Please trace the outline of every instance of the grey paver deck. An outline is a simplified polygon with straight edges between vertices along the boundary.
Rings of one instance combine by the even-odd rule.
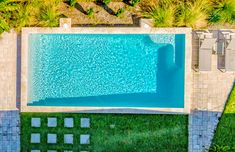
[[[48,127],[56,127],[57,125],[57,118],[51,117],[50,117],[46,120],[48,121],[47,124]]]
[[[81,128],[90,128],[90,118],[81,118],[80,122]]]
[[[75,127],[74,126],[74,119],[72,118],[65,118],[64,121],[64,127],[69,128]]]
[[[64,143],[67,144],[73,144],[73,134],[65,134],[64,137]]]
[[[39,118],[31,118],[31,126],[34,127],[40,127],[41,125],[41,119]]]
[[[88,134],[84,134],[80,135],[80,144],[90,144],[90,135]]]
[[[57,136],[58,135],[54,134],[49,133],[48,135],[47,133],[47,143],[53,144],[57,143]]]
[[[20,120],[19,115],[19,111],[17,110],[8,111],[10,110],[6,111],[0,111],[0,152],[19,152],[20,150],[20,126],[19,124]]]
[[[33,143],[40,143],[40,133],[31,133],[31,138],[30,142]]]
[[[222,57],[219,55],[212,55],[212,71],[208,72],[193,72],[193,98],[191,108],[191,112],[189,118],[189,152],[201,152],[208,149],[210,145],[213,138],[214,132],[219,121],[218,121],[224,108],[227,98],[232,88],[234,81],[235,77],[235,73],[222,72],[222,71],[217,69],[223,66],[220,59]],[[193,65],[197,64],[198,45],[197,47],[198,41],[194,39],[193,42]],[[219,34],[215,32],[215,36]],[[218,46],[218,51],[220,51],[219,48]]]

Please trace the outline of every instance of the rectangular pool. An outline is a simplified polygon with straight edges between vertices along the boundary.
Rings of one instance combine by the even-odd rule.
[[[33,106],[71,106],[94,107],[131,107],[160,108],[184,108],[184,87],[185,41],[185,34],[29,34],[28,74],[28,105]]]

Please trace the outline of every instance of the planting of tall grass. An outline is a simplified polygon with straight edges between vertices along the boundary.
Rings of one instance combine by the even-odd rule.
[[[194,1],[189,1],[185,3],[181,3],[181,5],[179,5],[177,9],[177,13],[175,17],[176,18],[176,22],[175,24],[176,26],[191,27],[195,29],[198,29],[203,28],[207,26],[207,20],[208,16],[206,12],[209,2],[208,0],[196,0]]]
[[[174,25],[174,20],[175,8],[174,6],[170,6],[168,9],[160,6],[158,5],[154,5],[156,6],[149,6],[145,8],[145,12],[143,12],[143,16],[148,18],[152,18],[154,21],[154,25],[157,27],[170,27]]]
[[[194,29],[198,29],[207,28],[208,26],[216,23],[221,24],[235,24],[235,0],[150,0],[148,4],[145,0],[140,6],[143,16],[149,18],[153,19],[155,27],[191,27]]]
[[[208,28],[208,26],[220,25],[223,26],[231,25],[235,26],[235,0],[136,0],[130,1],[133,2],[133,5],[139,5],[134,9],[141,10],[142,17],[144,17],[153,19],[155,27],[191,27],[194,29]],[[0,0],[0,33],[3,33],[4,31],[8,31],[13,28],[20,32],[22,27],[34,26],[49,27],[53,27],[58,26],[61,13],[59,9],[64,0]],[[71,6],[74,7],[75,3],[83,0],[69,0]],[[106,6],[112,1],[110,0],[96,0],[103,2]],[[89,1],[97,1],[95,0],[86,0]]]
[[[216,0],[212,1],[212,6],[209,13],[209,18],[208,20],[210,24],[216,24],[218,23],[223,24],[227,23],[231,24],[235,24],[235,0]]]

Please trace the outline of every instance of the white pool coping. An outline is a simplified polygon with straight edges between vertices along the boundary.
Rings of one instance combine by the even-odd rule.
[[[190,112],[190,108],[192,91],[192,74],[191,70],[192,48],[192,28],[157,28],[147,27],[149,28],[141,27],[89,27],[63,28],[60,27],[56,28],[47,28],[31,27],[29,28],[22,28],[22,38],[21,61],[21,112],[64,112],[87,113],[131,113],[146,114],[169,113],[187,114]],[[185,81],[184,86],[185,84],[184,91],[185,89],[184,98],[184,108],[142,108],[130,107],[126,108],[116,107],[82,107],[70,106],[66,107],[52,106],[27,106],[28,82],[28,42],[29,34],[33,34],[31,33],[37,34],[35,33],[47,34],[85,34],[185,34]]]

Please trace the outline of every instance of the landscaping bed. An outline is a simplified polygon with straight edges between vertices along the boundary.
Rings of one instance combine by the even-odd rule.
[[[33,149],[40,149],[41,151],[52,150],[62,151],[65,150],[71,150],[76,151],[80,150],[97,151],[97,152],[104,151],[128,151],[142,152],[145,151],[151,152],[162,151],[171,151],[171,150],[183,152],[188,150],[188,115],[146,115],[116,114],[80,114],[58,113],[21,113],[21,151],[27,152]],[[30,143],[31,133],[41,133],[41,140],[40,144],[34,144]],[[74,135],[74,145],[64,144],[63,136],[65,133]],[[57,144],[47,144],[47,133],[53,133],[57,134]],[[80,134],[90,134],[90,144],[86,145],[80,145]],[[47,117],[57,117],[57,127],[49,128],[47,126]],[[74,128],[64,128],[64,118],[67,118],[70,117],[74,119]],[[80,128],[80,118],[90,118],[90,128]],[[41,118],[41,126],[38,128],[31,127],[31,118],[33,117]]]

